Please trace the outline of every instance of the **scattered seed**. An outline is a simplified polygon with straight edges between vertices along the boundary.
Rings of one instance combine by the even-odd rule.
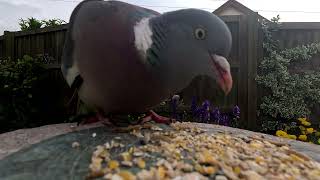
[[[134,164],[130,161],[123,161],[122,160],[121,165],[129,167],[132,167],[133,165]]]
[[[221,175],[217,175],[215,178],[215,180],[227,180],[229,179],[225,176]]]
[[[119,166],[119,162],[114,160],[110,160],[112,161],[109,161],[108,165],[109,169],[113,170],[118,168]]]
[[[144,169],[146,165],[145,161],[143,159],[139,158],[137,161],[137,164],[139,168]]]
[[[132,159],[132,157],[130,153],[129,152],[125,152],[121,154],[122,160],[125,161],[131,161]]]
[[[94,138],[98,135],[95,133],[93,133],[92,136]]]
[[[73,142],[72,144],[72,148],[76,148],[80,147],[80,143],[78,142]]]
[[[160,130],[152,126],[148,126],[148,130],[141,130],[146,128],[135,126],[137,127],[131,128],[131,133],[138,138],[142,139],[142,143],[136,146],[132,146],[125,152],[122,151],[127,146],[117,141],[122,138],[116,137],[111,141],[97,147],[93,153],[89,167],[90,173],[89,178],[104,177],[104,179],[121,180],[127,179],[132,180],[172,179],[177,180],[190,179],[209,179],[224,180],[229,179],[233,180],[242,179],[246,180],[261,179],[277,179],[281,180],[290,179],[317,179],[320,175],[320,163],[314,161],[305,155],[292,150],[288,144],[269,141],[266,137],[256,136],[250,137],[243,135],[223,133],[211,134],[200,128],[195,128],[193,123],[173,123],[170,130],[164,129]],[[120,154],[113,154],[114,150],[121,151]],[[135,174],[131,172],[131,168],[135,169]],[[114,160],[110,160],[112,156]]]
[[[117,174],[123,179],[121,180],[136,180],[136,178],[131,172],[127,171],[121,171]]]

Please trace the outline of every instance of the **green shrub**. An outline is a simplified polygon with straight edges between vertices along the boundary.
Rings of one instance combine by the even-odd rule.
[[[308,61],[312,56],[320,52],[320,44],[312,44],[310,45],[297,47],[293,49],[290,49],[279,52],[273,51],[269,57],[264,58],[260,66],[261,69],[260,74],[257,78],[258,83],[271,90],[271,94],[267,96],[263,97],[262,103],[260,107],[263,113],[271,116],[275,118],[278,117],[289,119],[308,116],[310,113],[313,106],[320,103],[320,72],[314,71],[308,71],[297,74],[293,73],[289,73],[289,64],[295,62]]]
[[[35,18],[31,17],[32,18],[23,19],[21,18],[19,22],[20,27],[21,31],[32,30],[38,29],[44,27],[55,27],[67,23],[63,20],[59,19],[39,20]]]
[[[278,45],[278,41],[272,39],[271,30],[268,25],[262,23],[265,37],[264,42],[264,58],[260,65],[259,74],[256,79],[258,84],[269,91],[266,96],[263,97],[260,106],[259,115],[262,120],[269,125],[264,125],[264,129],[268,128],[275,129],[280,123],[276,121],[296,119],[300,117],[308,117],[310,114],[312,109],[315,105],[320,103],[320,71],[316,71],[310,70],[302,72],[293,72],[289,71],[291,66],[298,66],[309,61],[312,57],[320,52],[320,43],[313,43],[308,45],[304,45],[289,49],[281,50]],[[269,122],[273,120],[276,122]]]
[[[34,59],[29,56],[24,56],[23,58],[15,61],[9,59],[0,61],[0,95],[1,101],[0,108],[2,116],[2,125],[2,129],[11,127],[15,126],[24,127],[31,115],[37,111],[32,101],[34,96],[32,88],[37,81],[40,76],[45,70],[45,69],[39,59]],[[8,127],[3,126],[5,123]]]
[[[45,64],[49,63],[47,55],[40,55],[34,58],[26,55],[22,58],[17,60],[12,60],[8,59],[4,60],[0,60],[0,124],[1,122],[0,133],[23,128],[31,128],[49,124],[64,123],[69,121],[68,119],[70,115],[74,115],[76,110],[76,102],[77,98],[70,102],[70,100],[74,93],[69,87],[65,81],[61,72],[60,68],[49,69],[45,67]]]
[[[21,18],[19,23],[21,31],[32,30],[38,29],[42,27],[43,23],[39,20],[35,19],[36,18],[30,17],[32,18],[24,19]]]
[[[51,19],[47,20],[42,20],[43,26],[46,27],[54,27],[67,23],[63,20],[59,19]]]

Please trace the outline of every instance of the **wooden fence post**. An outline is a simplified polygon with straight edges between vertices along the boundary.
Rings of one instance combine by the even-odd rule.
[[[12,61],[15,57],[14,56],[15,49],[14,51],[14,34],[15,36],[14,32],[4,31],[4,57],[9,58],[11,58]]]
[[[262,44],[259,43],[259,38],[258,13],[254,13],[254,14],[248,16],[248,102],[247,106],[248,110],[248,129],[251,130],[257,130],[258,125],[257,120],[257,84],[255,79],[257,75],[258,59],[260,58],[258,52],[259,48],[262,48]]]

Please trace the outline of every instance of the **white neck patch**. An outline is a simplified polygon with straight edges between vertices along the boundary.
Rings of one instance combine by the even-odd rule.
[[[72,66],[73,67],[68,68],[66,75],[66,77],[65,77],[67,82],[70,87],[71,87],[71,86],[73,83],[76,77],[80,74],[79,71],[77,64],[77,61],[75,61]]]
[[[152,41],[152,34],[153,34],[149,23],[151,18],[152,17],[147,17],[149,18],[144,18],[139,21],[134,27],[135,42],[135,46],[138,51],[142,54],[142,56],[146,58],[147,52],[147,51],[151,46],[153,42]]]

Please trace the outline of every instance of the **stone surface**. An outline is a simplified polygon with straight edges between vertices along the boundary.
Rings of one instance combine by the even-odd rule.
[[[33,144],[35,144],[43,140],[56,136],[74,131],[100,126],[100,124],[95,124],[78,127],[76,127],[76,124],[72,123],[68,123],[64,124],[60,124],[48,125],[36,128],[26,129],[22,129],[6,133],[0,134],[0,159],[1,159],[10,154],[18,151],[21,149],[28,147]]]
[[[0,147],[3,158],[0,162],[0,177],[6,177],[3,179],[62,179],[83,179],[87,172],[91,154],[97,145],[103,144],[107,141],[117,137],[122,139],[129,143],[125,146],[129,146],[141,142],[123,133],[121,134],[112,132],[107,128],[103,127],[97,128],[92,128],[100,125],[83,126],[79,128],[70,128],[71,124],[60,124],[31,129],[20,130],[0,135]],[[214,125],[202,124],[195,124],[193,125],[214,133],[224,132],[240,136],[244,139],[251,137],[259,139],[266,139],[281,144],[288,144],[294,149],[320,162],[320,150],[319,146],[292,140],[285,139],[244,130]],[[75,148],[71,146],[74,142],[78,142],[79,146]],[[81,129],[87,130],[77,131]],[[91,136],[96,133],[96,136]],[[20,152],[14,153],[12,153],[18,151]]]
[[[49,125],[36,128],[28,129],[23,129],[10,132],[2,134],[0,134],[0,159],[12,153],[16,152],[21,149],[28,147],[33,144],[35,144],[43,140],[48,139],[52,137],[64,134],[75,131],[101,126],[101,124],[97,124],[87,125],[79,127],[73,128],[71,127],[75,127],[75,123],[68,123],[62,124]],[[260,137],[281,143],[289,144],[292,148],[320,162],[320,147],[317,145],[315,145],[298,141],[281,138],[274,136],[254,132],[241,129],[227,127],[223,126],[206,124],[195,123],[195,127],[196,126],[213,131],[220,132],[228,132],[232,134],[241,134],[245,137],[246,136],[251,136]]]

